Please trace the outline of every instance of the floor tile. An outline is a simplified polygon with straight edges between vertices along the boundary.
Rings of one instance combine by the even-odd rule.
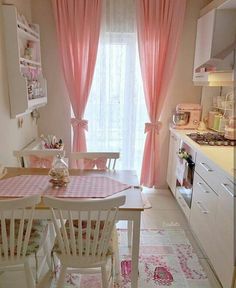
[[[146,198],[148,199],[152,207],[152,208],[157,209],[166,210],[170,210],[174,209],[178,211],[179,207],[176,201],[172,195],[169,195],[171,194],[167,192],[165,195],[164,193],[162,194],[155,195],[152,193],[145,193]]]
[[[156,209],[152,208],[150,209],[146,209],[142,214],[142,228],[154,228],[175,229],[180,228],[185,229],[189,229],[188,223],[183,214],[181,211],[176,209],[168,210]]]

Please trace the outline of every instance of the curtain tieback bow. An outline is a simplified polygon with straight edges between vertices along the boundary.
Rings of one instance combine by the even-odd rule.
[[[88,120],[75,118],[71,118],[71,123],[73,128],[76,127],[82,128],[83,129],[87,131],[88,131]]]
[[[106,164],[107,162],[107,158],[99,157],[101,158],[93,159],[84,159],[84,169],[94,169],[95,167],[96,166],[98,170],[106,170],[107,168]]]
[[[30,165],[30,167],[37,168],[50,168],[52,165],[53,159],[52,157],[44,158],[33,155],[29,157]]]
[[[145,133],[153,131],[154,132],[158,134],[159,134],[160,128],[161,130],[162,123],[159,121],[155,123],[153,122],[149,123],[145,123]]]

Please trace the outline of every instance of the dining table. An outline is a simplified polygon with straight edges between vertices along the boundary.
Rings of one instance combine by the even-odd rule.
[[[144,204],[142,198],[141,188],[135,171],[131,170],[89,170],[69,169],[69,176],[73,179],[75,188],[77,184],[76,179],[93,179],[90,177],[98,177],[97,180],[106,178],[125,186],[119,186],[124,188],[124,190],[114,192],[116,193],[106,197],[109,198],[124,195],[127,197],[124,205],[120,207],[117,216],[117,221],[121,220],[132,221],[131,263],[132,263],[131,276],[131,288],[138,288],[138,273],[139,255],[140,235],[141,213],[144,209]],[[11,188],[6,190],[2,189],[4,182],[3,181],[9,178],[12,180],[18,179],[17,176],[28,175],[32,177],[42,177],[39,175],[48,175],[50,169],[42,168],[25,168],[7,167],[5,174],[0,181],[0,200],[12,198],[16,198],[17,196],[14,191],[11,194]],[[43,204],[43,196],[48,194],[47,193],[42,191],[41,198],[41,203],[36,206],[35,213],[35,218],[40,219],[51,219],[50,209]],[[89,198],[84,197],[82,198],[74,192],[73,199],[84,201],[83,199],[97,198],[96,189],[94,189],[94,195],[91,194]],[[21,192],[20,197],[26,196],[29,194],[24,195],[23,189]],[[55,188],[55,197],[61,197],[56,195],[58,193]],[[13,184],[12,190],[18,189]],[[68,199],[65,194],[63,199]],[[47,191],[53,191],[51,188]],[[49,181],[46,185],[50,185]],[[87,176],[82,178],[81,176]]]

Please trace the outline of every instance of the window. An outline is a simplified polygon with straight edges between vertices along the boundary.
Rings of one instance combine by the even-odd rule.
[[[140,68],[135,25],[134,0],[108,0],[104,6],[103,16],[103,20],[93,81],[89,98],[86,109],[85,117],[89,122],[89,131],[86,136],[88,151],[118,151],[122,154],[118,164],[120,169],[131,169],[140,170],[142,159],[144,139],[144,123],[148,120],[144,98]]]

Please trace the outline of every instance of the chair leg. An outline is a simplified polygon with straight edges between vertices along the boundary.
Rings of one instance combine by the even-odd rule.
[[[120,284],[121,281],[120,276],[120,265],[119,250],[117,249],[112,257],[112,272],[114,268],[114,271],[112,276],[114,277],[114,282]]]
[[[132,237],[132,223],[133,225],[132,221],[128,221],[128,247],[131,247]]]
[[[32,272],[30,265],[29,260],[27,259],[24,264],[26,279],[27,283],[27,287],[30,288],[34,288],[36,287],[34,278]]]
[[[102,275],[102,288],[108,288],[108,280],[107,276],[106,265],[104,265],[106,264],[102,265],[101,269]]]
[[[63,265],[61,265],[61,268],[59,278],[57,282],[57,288],[63,288],[64,286],[65,279],[67,267]]]
[[[50,255],[50,251],[49,250],[47,240],[43,248],[43,249],[46,259],[47,264],[50,271],[53,271],[52,264],[52,260]]]

